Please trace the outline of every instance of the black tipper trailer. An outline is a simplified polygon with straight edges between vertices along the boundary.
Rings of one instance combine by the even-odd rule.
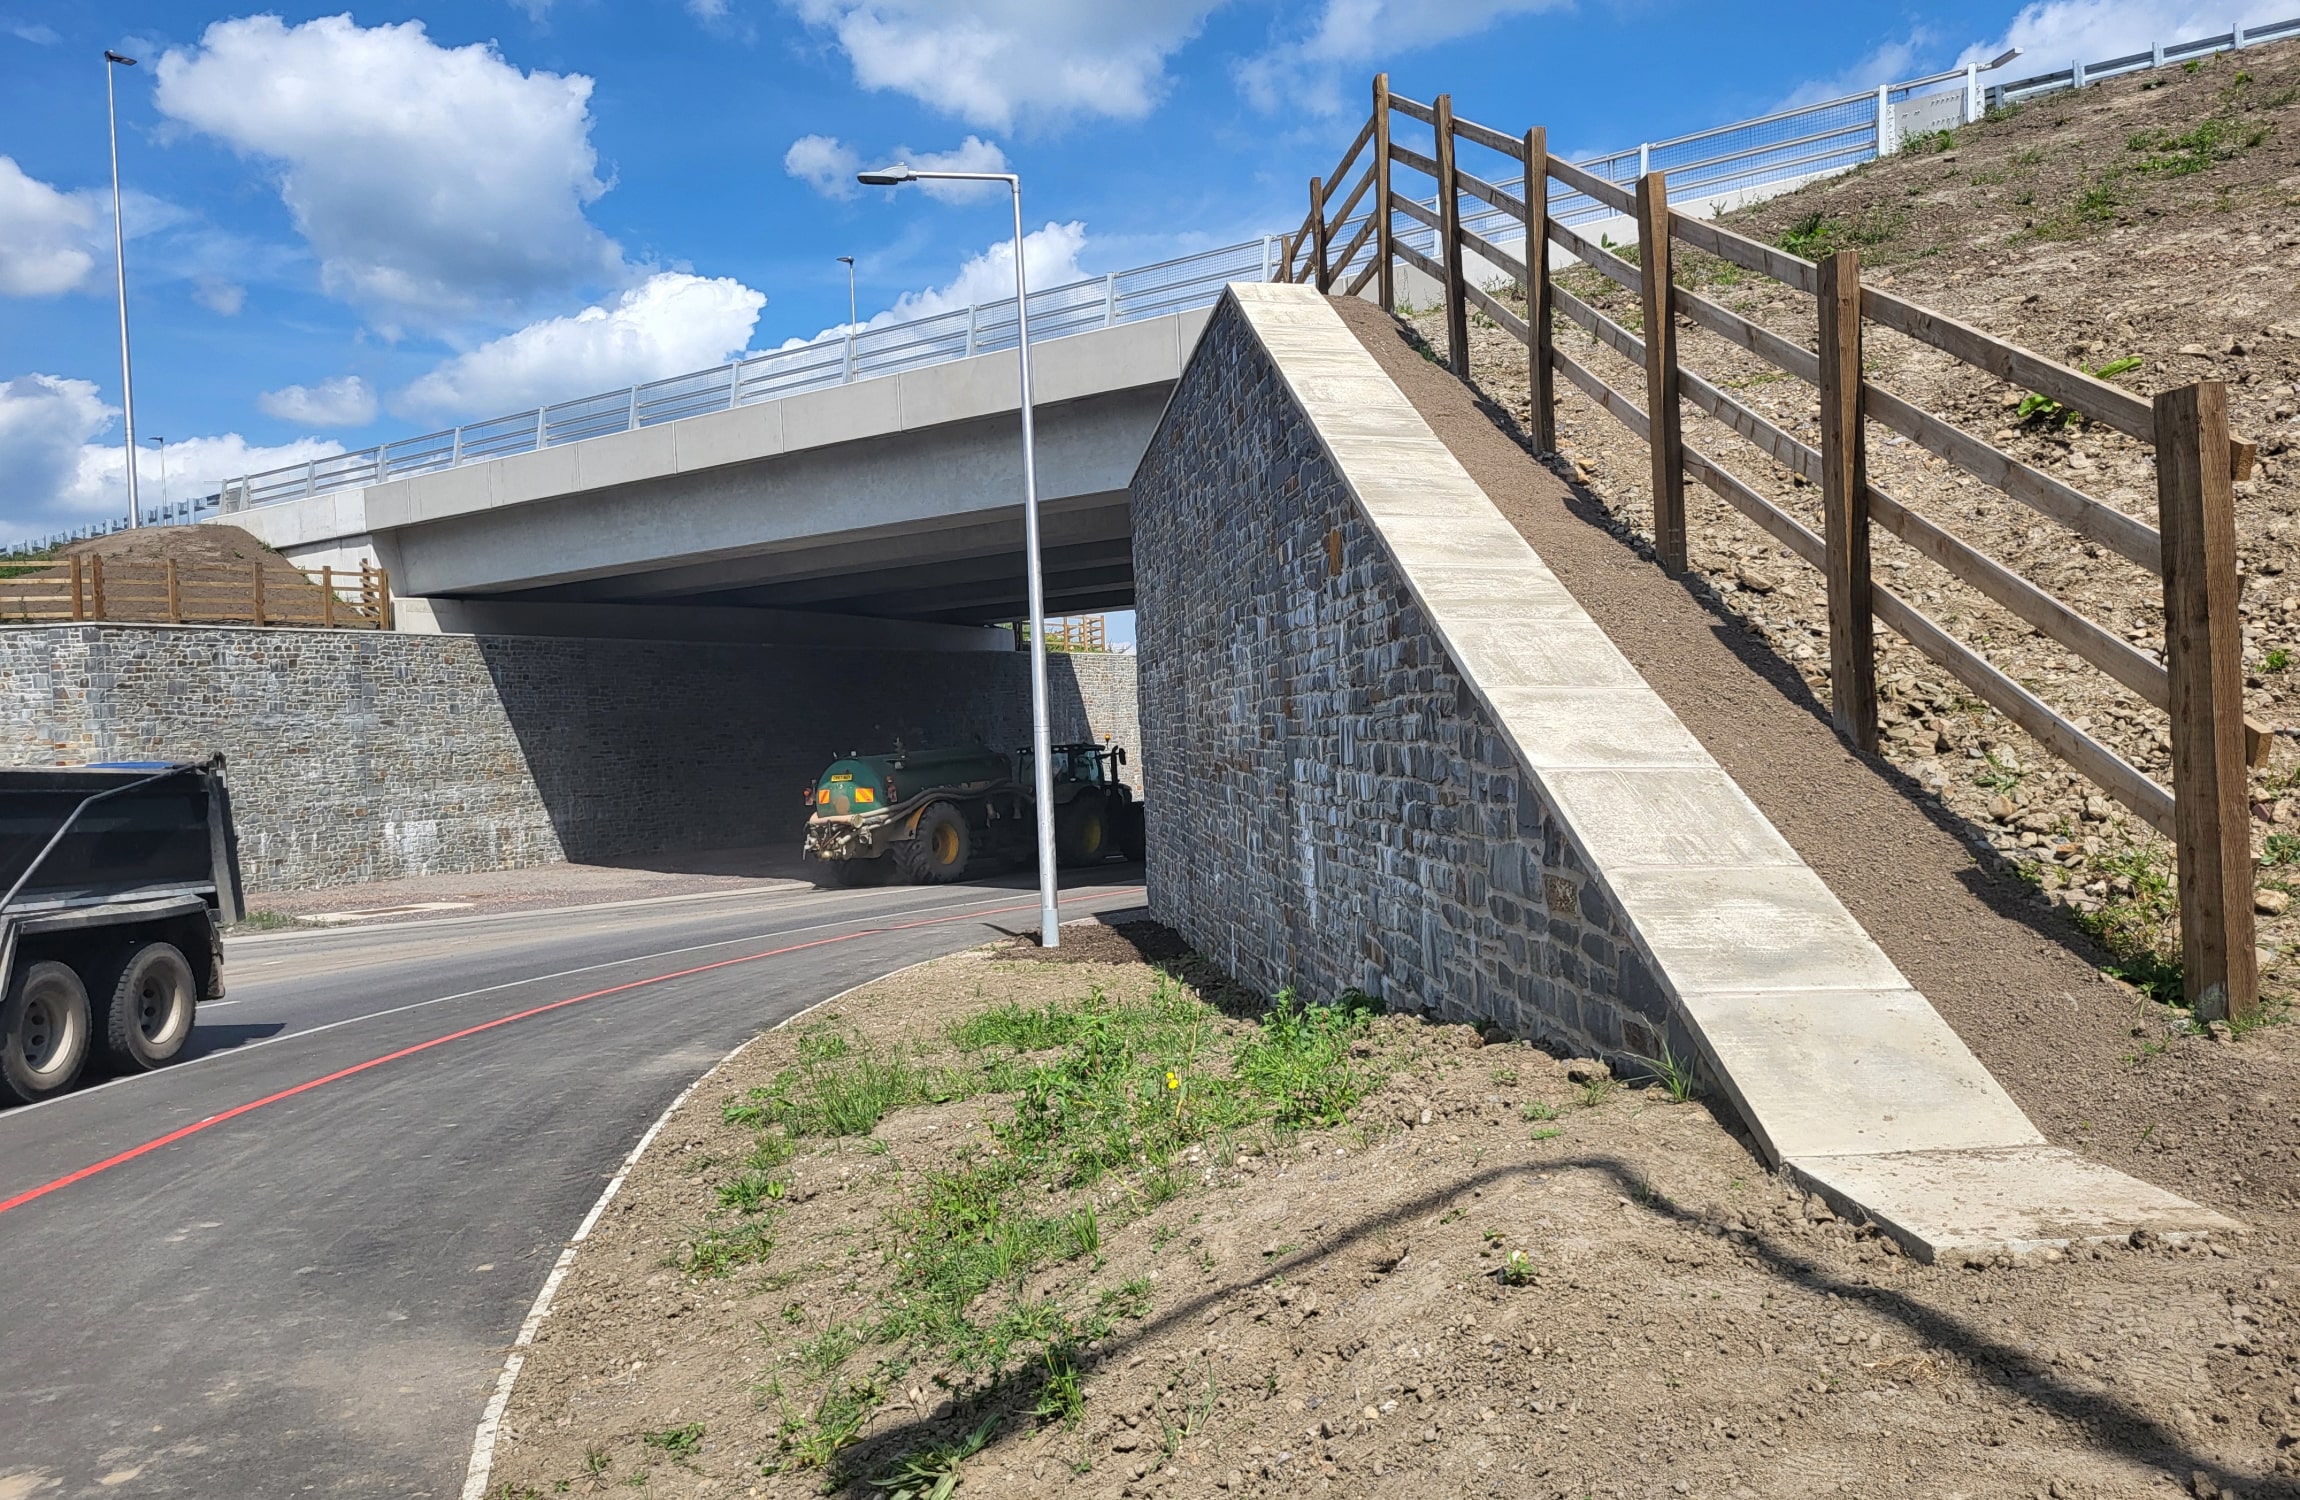
[[[240,919],[242,903],[236,841],[221,756],[197,762],[0,768],[0,1103],[37,1101],[68,1089],[89,1064],[131,1072],[157,1067],[178,1054],[193,1028],[196,1004],[224,993],[219,926]]]

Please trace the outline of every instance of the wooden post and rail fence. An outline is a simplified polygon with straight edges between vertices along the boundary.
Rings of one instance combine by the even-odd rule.
[[[1468,375],[1468,312],[1477,309],[1528,349],[1533,435],[1543,451],[1555,450],[1556,377],[1562,376],[1650,447],[1656,558],[1670,574],[1688,568],[1684,480],[1694,478],[1826,578],[1832,714],[1839,731],[1864,752],[1879,744],[1874,622],[1883,623],[2176,846],[2181,950],[2188,996],[2203,1019],[2251,1017],[2258,1006],[2247,767],[2264,762],[2270,731],[2245,719],[2232,482],[2248,476],[2256,450],[2229,435],[2225,386],[2206,380],[2146,399],[1863,283],[1854,250],[1813,263],[1669,207],[1664,174],[1648,171],[1630,189],[1549,155],[1541,128],[1510,135],[1454,116],[1449,95],[1425,104],[1390,93],[1386,75],[1374,79],[1372,114],[1330,175],[1312,181],[1305,223],[1281,242],[1280,279],[1358,296],[1371,284],[1383,309],[1396,312],[1398,263],[1418,270],[1442,287],[1450,367]],[[2161,662],[1870,482],[1864,434],[1871,421],[2161,580],[2165,651]],[[2001,451],[1863,377],[1863,328],[1895,332],[2153,447],[2159,524],[2154,528]],[[1870,527],[1876,525],[2168,716],[2173,786],[2160,785],[1871,575]],[[1817,391],[1820,447],[1807,445],[1681,363],[1676,340],[1681,320],[1720,337]],[[1671,276],[1672,247],[1682,243],[1816,299],[1818,348],[1809,349],[1681,285]],[[1824,527],[1816,532],[1682,437],[1681,402],[1717,420],[1820,491]],[[1640,297],[1643,338],[1552,281],[1550,245]],[[1551,216],[1551,182],[1636,221],[1636,259],[1614,254]],[[1554,345],[1553,308],[1644,372],[1645,407]],[[1524,229],[1525,254],[1515,254],[1462,223],[1465,195]],[[1462,170],[1456,153],[1463,141],[1519,163],[1521,180],[1506,188]],[[1464,275],[1471,254],[1515,281],[1526,317]],[[1393,138],[1396,115],[1430,128],[1433,149],[1419,152]],[[1394,187],[1399,166],[1432,179],[1429,201]],[[1435,234],[1434,257],[1404,241],[1415,224]]]
[[[50,562],[0,564],[0,624],[47,624],[73,622],[190,623],[336,629],[393,629],[393,606],[387,569],[364,562],[359,568],[297,569],[304,583],[281,589],[276,578],[268,591],[264,563],[180,563],[175,559],[130,562],[93,555],[76,555]]]

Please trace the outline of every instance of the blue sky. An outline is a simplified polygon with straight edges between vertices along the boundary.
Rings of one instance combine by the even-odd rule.
[[[2300,10],[2300,1],[2056,0],[2031,7],[1967,0],[1918,5],[1620,0],[490,0],[359,9],[0,0],[0,540],[80,523],[124,506],[102,49],[140,59],[117,73],[139,434],[166,436],[176,497],[240,472],[709,365],[846,321],[845,253],[857,257],[861,315],[891,317],[998,295],[1002,204],[851,187],[852,167],[897,155],[1010,167],[1025,174],[1034,285],[1117,269],[1292,226],[1310,173],[1324,169],[1357,125],[1374,70],[1417,98],[1450,88],[1461,114],[1502,125],[1548,124],[1554,148],[1576,154],[1670,135],[1945,65],[2013,38],[2044,66]],[[148,502],[160,493],[157,455],[138,466]]]

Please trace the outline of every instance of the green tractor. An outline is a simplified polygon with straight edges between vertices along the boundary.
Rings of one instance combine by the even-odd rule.
[[[973,747],[849,757],[835,761],[805,793],[810,815],[803,848],[807,858],[824,862],[841,885],[871,884],[898,875],[917,884],[958,881],[977,860],[1031,865],[1037,856],[1031,751],[1020,751],[1012,762],[998,751]],[[1051,747],[1057,863],[1066,866],[1092,865],[1118,854],[1139,861],[1144,851],[1143,810],[1117,772],[1127,762],[1124,748],[1082,742]]]

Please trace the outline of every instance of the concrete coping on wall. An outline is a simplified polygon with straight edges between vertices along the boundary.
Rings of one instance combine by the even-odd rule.
[[[2022,1252],[2151,1231],[2164,1236],[2242,1230],[2238,1222],[2050,1144],[1965,1044],[1661,699],[1449,451],[1317,291],[1291,284],[1235,284],[1232,297],[1459,672],[1615,907],[1706,1065],[1769,1160],[1843,1214],[1872,1221],[1924,1260],[1952,1253]]]

